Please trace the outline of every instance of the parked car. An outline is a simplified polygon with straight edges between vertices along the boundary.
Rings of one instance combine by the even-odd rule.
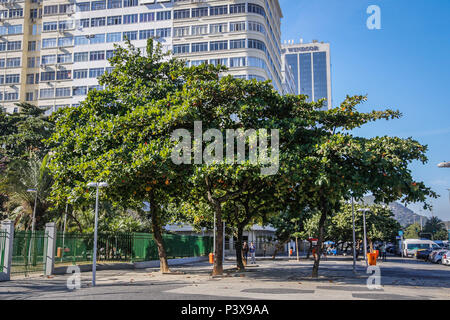
[[[433,251],[430,249],[418,249],[415,255],[416,259],[419,259],[427,261],[429,256],[429,254]]]
[[[403,241],[404,255],[408,257],[409,256],[411,257],[416,255],[417,250],[422,249],[436,249],[440,248],[435,242],[430,240],[414,239],[407,239]]]
[[[430,261],[433,263],[442,263],[442,258],[445,253],[447,253],[448,250],[444,249],[445,250],[440,249],[442,250],[436,250],[436,252],[433,257]]]
[[[444,253],[442,257],[442,264],[446,265],[450,265],[450,250],[446,250],[448,251]]]

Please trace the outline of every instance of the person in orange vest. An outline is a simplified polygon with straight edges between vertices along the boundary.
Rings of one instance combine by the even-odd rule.
[[[314,248],[312,249],[312,253],[315,261],[316,258],[316,248]]]

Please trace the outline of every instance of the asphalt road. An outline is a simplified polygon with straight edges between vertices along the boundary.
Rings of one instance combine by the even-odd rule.
[[[377,289],[369,288],[367,284],[368,274],[363,262],[358,262],[356,276],[352,271],[352,258],[337,257],[322,261],[319,279],[310,279],[312,260],[258,260],[257,265],[248,267],[246,273],[236,273],[233,269],[234,261],[227,261],[225,265],[225,277],[210,277],[211,265],[204,262],[170,268],[183,274],[162,275],[157,269],[135,270],[97,271],[97,287],[90,286],[91,272],[81,273],[81,289],[69,290],[67,286],[68,275],[47,278],[40,276],[16,278],[12,281],[0,283],[0,299],[79,300],[241,300],[249,299],[268,300],[295,300],[318,299],[349,300],[357,299],[394,300],[421,300],[450,299],[450,266],[436,265],[415,260],[390,257],[387,262],[379,263],[381,278],[381,287]]]

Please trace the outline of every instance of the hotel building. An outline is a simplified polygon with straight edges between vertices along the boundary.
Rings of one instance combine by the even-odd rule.
[[[280,28],[282,13],[278,0],[100,0],[0,0],[0,106],[8,112],[18,112],[17,102],[28,102],[53,111],[61,107],[80,104],[90,90],[99,88],[97,77],[111,69],[107,59],[112,56],[115,43],[123,43],[127,37],[137,48],[145,48],[147,39],[152,38],[162,43],[164,50],[171,50],[173,54],[186,60],[187,65],[197,65],[203,63],[223,64],[229,68],[228,73],[240,78],[263,80],[270,79],[277,90],[284,92],[289,87],[282,83],[281,34]]]
[[[283,69],[291,71],[293,75],[295,94],[303,94],[308,96],[308,101],[317,101],[323,98],[327,99],[326,106],[331,109],[332,103],[331,80],[330,44],[316,41],[309,43],[294,43],[290,41],[282,45],[282,53]]]

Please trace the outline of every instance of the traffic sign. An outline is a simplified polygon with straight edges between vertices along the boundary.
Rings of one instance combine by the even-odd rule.
[[[399,236],[403,236],[403,231],[401,230],[398,232]]]

